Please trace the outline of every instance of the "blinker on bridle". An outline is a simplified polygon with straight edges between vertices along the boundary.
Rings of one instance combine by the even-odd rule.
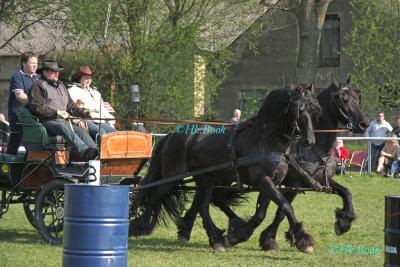
[[[353,132],[352,131],[354,127],[354,124],[352,120],[343,110],[343,109],[347,112],[346,108],[345,107],[344,103],[341,97],[339,96],[337,101],[335,101],[335,104],[338,110],[341,115],[347,122],[346,127],[349,131],[349,132]],[[348,87],[344,87],[340,89],[344,91],[349,90],[349,88]],[[340,101],[340,104],[338,104],[338,101]]]

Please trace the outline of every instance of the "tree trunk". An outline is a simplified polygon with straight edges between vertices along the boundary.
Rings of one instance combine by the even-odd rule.
[[[326,12],[331,0],[302,0],[294,12],[297,18],[299,27],[299,49],[296,70],[296,77],[297,83],[306,85],[313,84],[315,80],[315,74],[318,61],[318,54],[321,32],[325,18]]]

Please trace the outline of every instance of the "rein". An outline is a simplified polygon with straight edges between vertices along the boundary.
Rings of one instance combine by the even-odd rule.
[[[160,125],[170,125],[183,124],[187,124],[214,125],[218,125],[233,126],[237,123],[223,122],[214,122],[206,121],[186,120],[177,120],[149,119],[128,119],[108,118],[110,119],[102,118],[89,118],[89,120],[95,120],[93,121],[99,120],[112,121],[114,120],[131,123],[142,123]]]
[[[351,130],[347,129],[334,129],[330,130],[314,130],[315,133],[330,133],[334,132],[332,133],[339,132],[348,132]]]
[[[102,118],[101,120],[115,120],[132,123],[133,122],[139,123],[143,123],[159,125],[166,125],[187,124],[194,124],[207,125],[205,124],[212,125],[222,125],[232,127],[236,125],[237,123],[214,122],[205,121],[183,120],[154,120],[148,119],[150,120],[142,119],[138,120],[134,119],[108,119]],[[348,132],[351,130],[347,129],[342,129],[326,130],[320,129],[322,130],[314,130],[315,133],[322,133],[341,132]],[[94,119],[89,119],[95,121],[101,119],[99,118],[92,118]]]

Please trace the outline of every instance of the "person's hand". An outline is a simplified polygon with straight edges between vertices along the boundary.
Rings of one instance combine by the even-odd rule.
[[[65,119],[69,118],[69,116],[70,116],[68,112],[64,111],[62,111],[58,110],[57,113],[58,117]]]
[[[91,118],[91,114],[90,110],[85,110],[84,113],[84,118]]]
[[[82,128],[86,128],[86,126],[85,122],[81,120],[81,121],[78,122],[78,127]]]

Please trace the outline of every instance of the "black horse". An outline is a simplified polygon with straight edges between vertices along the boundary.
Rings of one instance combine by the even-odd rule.
[[[292,148],[292,152],[303,168],[317,180],[332,187],[334,193],[342,197],[344,205],[343,209],[337,209],[336,213],[335,232],[338,235],[345,233],[351,228],[351,223],[356,217],[352,203],[352,197],[350,191],[332,179],[335,172],[335,168],[336,164],[335,159],[331,157],[331,151],[337,136],[337,132],[326,132],[324,133],[316,133],[316,144],[310,148],[306,148],[296,145]],[[334,82],[326,89],[321,92],[318,96],[319,102],[323,110],[323,114],[320,119],[316,129],[336,130],[342,123],[349,129],[354,132],[361,133],[368,127],[368,123],[359,107],[359,97],[357,92],[350,84],[349,78],[345,83],[338,84]],[[227,195],[222,192],[213,195],[213,203],[217,206],[229,216],[230,220],[228,233],[226,237],[226,245],[233,245],[248,240],[252,233],[264,219],[270,200],[260,194],[257,203],[257,209],[255,214],[247,223],[236,216],[228,205],[234,199],[226,199]],[[260,239],[260,245],[263,250],[274,250],[278,249],[275,239],[278,227],[285,216],[283,209],[279,208],[273,222],[266,230],[262,232]],[[193,204],[180,222],[179,227],[179,239],[186,242],[189,239],[194,220],[197,212]],[[299,179],[300,175],[296,169],[291,166],[287,175],[282,184],[288,187],[301,187],[305,188],[309,187],[305,179]],[[287,192],[283,194],[289,202],[292,202],[298,193],[294,192]],[[292,229],[289,229],[287,235],[288,239],[292,234]],[[309,247],[310,252],[313,247]],[[234,194],[230,197],[236,197]],[[288,240],[293,243],[293,240]]]
[[[309,94],[304,95],[304,90],[300,87],[290,86],[271,92],[264,101],[262,107],[256,116],[239,125],[235,130],[233,139],[232,130],[228,130],[225,134],[213,135],[181,135],[176,133],[168,135],[160,141],[155,151],[147,174],[140,185],[150,184],[169,177],[189,171],[196,171],[216,164],[233,160],[231,150],[226,147],[234,139],[234,153],[240,163],[246,161],[250,164],[237,169],[243,183],[250,185],[282,208],[288,218],[294,234],[290,238],[295,240],[296,246],[302,251],[306,250],[311,244],[312,237],[305,232],[296,218],[292,207],[276,187],[281,183],[287,172],[288,166],[284,153],[288,153],[290,146],[294,141],[296,135],[300,134],[302,145],[309,146],[315,142],[312,122],[319,118],[321,109],[317,101]],[[183,181],[179,181],[141,190],[136,199],[142,215],[130,222],[130,234],[135,235],[150,234],[159,219],[161,211],[166,212],[176,223],[180,222],[180,214],[184,207],[185,199],[182,185]],[[209,214],[209,203],[216,183],[231,184],[234,179],[236,173],[233,168],[225,168],[194,176],[197,185],[197,189],[193,202],[203,219],[203,225],[208,235],[210,245],[216,250],[224,250],[224,242],[223,232],[216,227]]]

